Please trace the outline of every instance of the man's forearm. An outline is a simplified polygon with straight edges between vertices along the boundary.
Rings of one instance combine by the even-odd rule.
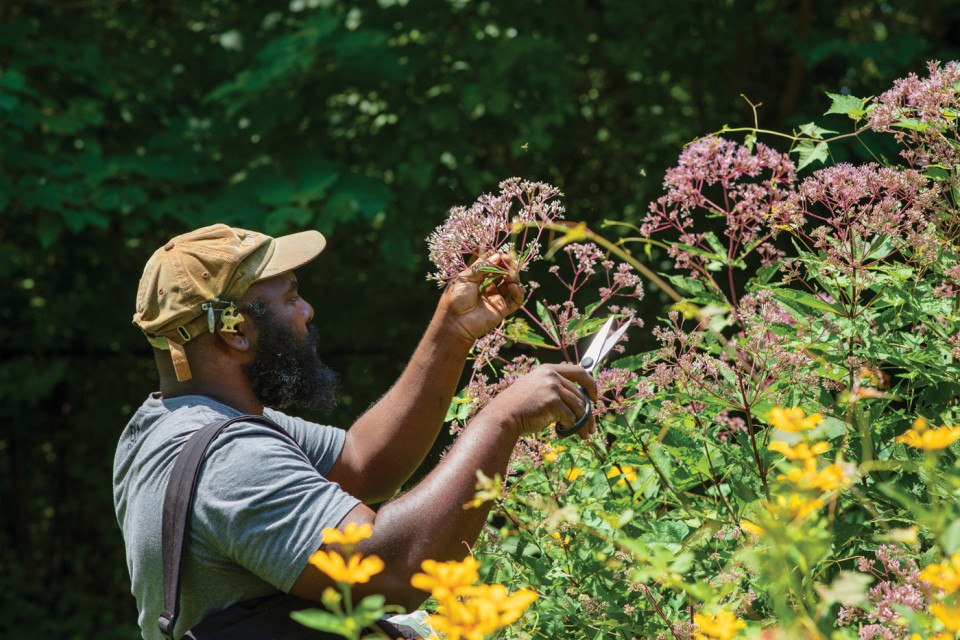
[[[348,433],[341,458],[347,465],[331,478],[366,502],[378,501],[391,497],[423,461],[436,439],[458,383],[473,340],[446,328],[439,310],[432,320],[403,373],[391,389],[353,424]]]
[[[503,472],[518,438],[515,430],[508,426],[508,421],[489,414],[479,415],[469,424],[440,464],[413,489],[375,512],[365,505],[357,505],[338,526],[344,529],[348,523],[373,524],[373,536],[358,545],[358,550],[365,555],[374,554],[384,560],[387,568],[368,583],[355,585],[353,591],[356,599],[375,593],[383,594],[390,603],[402,605],[409,610],[418,607],[428,595],[411,587],[410,579],[426,559],[447,560],[464,558],[479,535],[490,508],[490,502],[465,510],[464,505],[473,499],[478,469],[490,477]],[[331,579],[309,564],[290,590],[293,594],[320,602],[324,589],[332,585]]]
[[[517,439],[516,435],[504,429],[502,420],[477,418],[461,435],[440,464],[413,489],[398,499],[383,506],[375,515],[374,536],[360,545],[363,552],[380,556],[388,566],[388,570],[365,589],[387,595],[388,599],[409,608],[417,607],[427,595],[412,589],[408,581],[426,559],[445,561],[465,557],[481,532],[491,505],[489,502],[473,508],[463,507],[474,498],[477,470],[491,477],[504,472]]]
[[[337,528],[343,529],[352,523],[373,525],[372,536],[357,545],[362,554],[377,554],[386,562],[385,570],[366,585],[357,585],[356,594],[382,593],[391,601],[407,607],[416,606],[426,597],[409,586],[409,579],[425,559],[447,560],[463,558],[477,539],[489,511],[489,502],[477,508],[463,508],[474,497],[477,470],[491,477],[505,471],[512,451],[520,436],[538,433],[552,423],[573,423],[585,408],[577,384],[586,389],[591,400],[597,400],[596,384],[585,370],[575,365],[541,365],[513,383],[485,406],[469,423],[439,464],[413,489],[375,512],[365,505],[358,505],[345,516]],[[318,570],[308,565],[294,586],[293,593],[317,600],[331,581]]]

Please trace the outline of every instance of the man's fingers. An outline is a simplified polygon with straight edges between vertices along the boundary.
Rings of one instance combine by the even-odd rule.
[[[552,417],[561,425],[572,425],[580,418],[583,412],[582,401],[578,393],[574,394],[570,393],[565,387],[561,387],[559,393],[559,401],[555,406]]]
[[[503,282],[498,285],[498,292],[503,298],[511,303],[512,311],[521,306],[525,297],[523,288],[520,284],[513,282]]]
[[[519,269],[514,259],[510,256],[506,254],[498,254],[491,255],[487,258],[487,262],[491,265],[500,269],[507,273],[502,276],[506,281],[519,283]]]
[[[596,402],[598,398],[597,386],[595,381],[585,369],[579,365],[573,364],[558,364],[556,365],[548,365],[564,378],[578,384],[584,388],[592,401]]]
[[[588,440],[597,430],[596,419],[592,414],[588,419],[587,423],[578,433],[578,434],[582,440]]]
[[[580,418],[586,409],[586,405],[578,388],[571,390],[564,386],[560,392],[559,395],[564,404],[571,412],[575,417],[574,422]],[[573,424],[571,422],[566,424]]]

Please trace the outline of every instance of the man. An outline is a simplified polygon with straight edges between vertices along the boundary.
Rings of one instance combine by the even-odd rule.
[[[411,610],[427,595],[410,587],[409,580],[424,559],[462,559],[481,531],[489,508],[463,509],[473,497],[477,471],[502,474],[518,437],[541,431],[555,421],[570,425],[584,410],[578,383],[595,399],[596,385],[583,369],[574,365],[543,366],[512,384],[473,418],[440,463],[417,486],[375,511],[365,505],[391,498],[420,465],[436,439],[472,344],[521,305],[524,296],[511,259],[495,254],[486,260],[509,274],[482,289],[485,275],[468,269],[446,288],[421,342],[395,385],[346,431],[310,423],[278,411],[294,403],[315,408],[333,401],[335,376],[316,356],[312,306],[300,295],[294,270],[313,260],[325,247],[324,237],[314,230],[277,238],[215,224],[174,238],[150,257],[140,282],[134,321],[154,347],[161,387],[144,402],[121,435],[114,463],[114,497],[144,639],[161,638],[156,621],[162,609],[161,515],[164,492],[177,455],[194,431],[211,422],[244,414],[264,414],[286,429],[293,441],[256,422],[230,426],[212,445],[199,477],[181,585],[181,608],[175,638],[207,616],[236,602],[282,591],[318,602],[331,581],[307,561],[322,544],[322,528],[371,523],[374,534],[358,546],[360,552],[379,555],[387,566],[369,584],[356,586],[357,597],[376,592]]]

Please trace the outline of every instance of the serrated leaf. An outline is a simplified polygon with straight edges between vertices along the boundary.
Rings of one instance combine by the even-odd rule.
[[[831,100],[831,106],[823,115],[836,114],[846,115],[854,120],[859,120],[867,112],[864,108],[864,100],[855,96],[838,94],[827,92],[825,93]]]
[[[778,300],[795,308],[799,305],[810,308],[831,313],[837,313],[837,309],[818,297],[806,292],[793,289],[771,287],[770,290]]]
[[[838,131],[828,130],[820,127],[813,122],[810,122],[800,125],[799,130],[804,134],[812,138],[821,139],[824,134],[834,134]]]
[[[793,151],[797,153],[799,158],[799,162],[796,169],[801,170],[816,160],[824,164],[829,156],[829,148],[827,142],[816,142],[812,140],[802,140]]]

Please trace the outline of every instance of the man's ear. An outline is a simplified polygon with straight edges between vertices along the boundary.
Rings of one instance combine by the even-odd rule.
[[[225,346],[233,350],[241,352],[248,352],[251,348],[251,341],[250,336],[245,330],[252,323],[244,321],[231,327],[232,330],[227,330],[222,326],[218,327],[216,335]]]
[[[243,315],[237,311],[236,306],[231,302],[228,307],[222,310],[219,315],[217,334],[224,342],[226,346],[234,350],[244,352],[249,351],[250,347],[250,337],[248,333],[244,331],[244,326],[251,326],[251,323],[246,323]]]

